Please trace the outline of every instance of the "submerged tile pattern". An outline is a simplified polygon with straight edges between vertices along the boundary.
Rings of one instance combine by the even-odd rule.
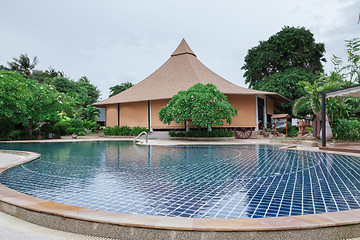
[[[360,208],[360,158],[342,155],[284,150],[269,146],[180,146],[172,147],[136,146],[126,142],[94,142],[90,143],[60,143],[4,145],[0,144],[0,148],[29,150],[42,153],[42,157],[34,161],[5,171],[0,177],[0,183],[24,193],[52,201],[89,208],[128,213],[164,216],[172,216],[196,218],[256,218],[301,215],[346,210]]]

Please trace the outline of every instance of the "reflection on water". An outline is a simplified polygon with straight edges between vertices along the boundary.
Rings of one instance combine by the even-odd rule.
[[[6,171],[0,177],[0,182],[19,191],[42,198],[67,204],[105,210],[141,214],[189,217],[233,218],[293,215],[331,211],[342,208],[340,201],[345,201],[335,196],[343,194],[340,189],[338,194],[325,188],[324,179],[330,178],[336,184],[333,173],[335,165],[344,172],[343,167],[337,166],[336,156],[330,155],[319,156],[313,153],[279,149],[274,147],[257,145],[231,146],[180,146],[168,147],[135,145],[131,142],[110,142],[82,142],[64,143],[0,144],[0,149],[26,150],[42,153],[41,158]],[[347,206],[357,207],[357,198],[346,195]],[[333,201],[324,200],[328,197],[320,194],[318,189],[323,190],[333,197]],[[359,183],[350,182],[354,186],[348,192],[356,191]],[[321,195],[322,199],[314,198],[315,193]],[[351,159],[355,162],[359,159]]]

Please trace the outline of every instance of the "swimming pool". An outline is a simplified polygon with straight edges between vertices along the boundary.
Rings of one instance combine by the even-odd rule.
[[[32,151],[41,153],[42,157],[34,161],[7,170],[0,177],[0,182],[8,187],[27,194],[52,201],[89,208],[128,213],[162,216],[170,216],[194,218],[256,218],[299,215],[339,211],[359,208],[360,195],[359,190],[360,158],[333,154],[279,149],[275,147],[263,145],[221,146],[178,146],[170,147],[148,146],[137,146],[129,142],[77,142],[73,143],[54,143],[0,144],[0,148]]]

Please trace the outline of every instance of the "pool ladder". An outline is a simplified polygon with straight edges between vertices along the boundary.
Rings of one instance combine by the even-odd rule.
[[[138,138],[145,134],[146,138],[146,143],[148,143],[148,133],[144,131],[142,132],[138,135],[138,136],[134,138],[133,143],[135,143]]]

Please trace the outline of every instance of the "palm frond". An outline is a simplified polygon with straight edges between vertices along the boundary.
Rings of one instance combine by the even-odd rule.
[[[298,114],[299,110],[307,104],[309,104],[309,98],[307,97],[301,97],[300,99],[296,100],[293,106],[293,107],[292,111],[294,116],[298,116]]]

